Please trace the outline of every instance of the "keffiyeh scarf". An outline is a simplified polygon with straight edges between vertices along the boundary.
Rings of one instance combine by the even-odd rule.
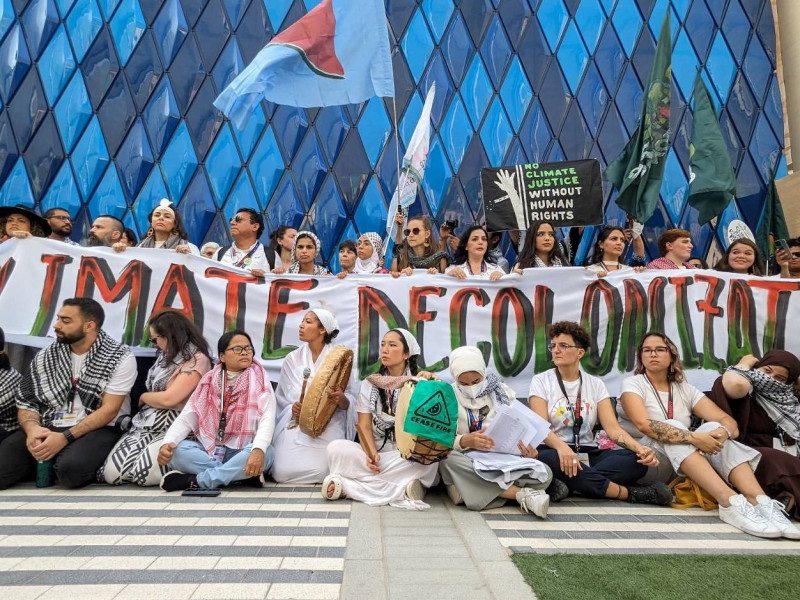
[[[745,370],[732,366],[727,369],[734,371],[748,379],[753,387],[753,393],[756,400],[778,427],[795,440],[800,441],[800,402],[793,392],[792,386],[780,382],[758,369]]]
[[[177,233],[171,233],[168,238],[161,247],[163,249],[174,249],[179,246],[184,245],[188,245],[189,241],[182,239]],[[137,247],[144,248],[156,248],[156,242],[154,234],[150,234],[139,243]]]
[[[0,428],[4,429],[9,432],[17,430],[19,426],[17,415],[17,409],[15,399],[18,385],[22,378],[21,374],[11,367],[10,369],[0,369]]]
[[[308,231],[299,231],[294,240],[291,252],[291,263],[286,272],[292,274],[300,274],[300,264],[296,257],[296,246],[299,239],[306,237],[312,239],[315,245],[316,255],[319,255],[321,248],[321,243],[318,237],[314,234]],[[314,269],[313,276],[321,276],[328,275],[328,270],[320,265],[314,264]]]
[[[361,235],[359,239],[366,238],[373,247],[373,252],[369,259],[364,260],[356,258],[354,273],[374,273],[381,269],[381,261],[383,257],[382,246],[382,241],[379,235],[374,232],[368,232]]]
[[[56,412],[68,402],[72,387],[72,370],[71,349],[69,344],[56,342],[37,353],[33,360],[29,373],[23,377],[17,396],[17,408],[38,413],[44,426],[50,425]],[[128,347],[114,340],[101,330],[92,346],[88,350],[84,364],[84,371],[80,376],[76,390],[87,414],[94,412],[100,405],[104,390],[119,364],[130,352]]]
[[[370,405],[374,430],[378,433],[379,437],[384,437],[384,443],[392,435],[395,425],[395,418],[394,418],[399,391],[406,382],[414,379],[407,370],[403,376],[378,375],[367,376],[366,380],[373,385],[370,395]]]
[[[551,258],[549,267],[559,267],[564,266],[562,262],[559,258],[555,256]],[[540,268],[547,268],[548,266],[540,259],[538,255],[534,255],[534,259],[535,267]]]

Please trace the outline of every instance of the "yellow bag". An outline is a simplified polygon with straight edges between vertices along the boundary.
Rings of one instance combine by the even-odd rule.
[[[671,507],[679,509],[698,507],[706,511],[715,509],[719,506],[714,497],[688,477],[680,476],[669,483],[669,487],[673,490],[675,501],[671,503]]]

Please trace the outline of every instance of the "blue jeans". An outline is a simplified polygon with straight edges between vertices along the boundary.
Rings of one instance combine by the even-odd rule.
[[[194,440],[183,440],[177,447],[169,464],[169,468],[185,473],[195,474],[199,488],[215,488],[227,485],[233,482],[249,478],[244,472],[244,467],[253,448],[251,443],[241,449],[226,448],[226,452],[222,462],[209,455],[201,444]],[[264,474],[271,468],[274,458],[274,450],[270,445],[266,450],[263,469]]]

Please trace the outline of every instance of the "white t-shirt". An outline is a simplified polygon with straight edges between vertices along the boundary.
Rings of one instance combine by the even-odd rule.
[[[622,394],[629,392],[642,398],[649,418],[658,421],[664,421],[668,419],[669,392],[659,392],[658,396],[644,374],[639,374],[625,379],[622,384]],[[688,427],[691,421],[692,412],[695,405],[704,397],[703,393],[689,383],[672,383],[673,405],[673,418]],[[620,424],[625,431],[636,438],[642,435],[635,425],[626,415],[621,403],[618,403],[617,408]]]
[[[580,433],[580,446],[596,446],[593,431],[598,419],[597,410],[598,404],[603,401],[609,401],[609,394],[603,381],[597,377],[581,372],[581,378],[571,382],[563,381],[568,398],[564,397],[556,376],[556,368],[533,376],[530,384],[529,397],[538,397],[547,401],[548,415],[553,432],[571,447],[574,443],[573,421],[579,387],[581,394],[581,403],[580,412],[584,419]]]
[[[244,259],[244,263],[240,268],[250,271],[255,270],[261,270],[268,274],[271,270],[265,252],[263,244],[257,241],[254,245],[242,250],[234,243],[225,252],[220,259],[220,263],[239,267],[240,262]],[[255,251],[247,258],[246,257],[253,247],[256,247]]]
[[[506,274],[500,266],[484,261],[485,269],[483,272],[470,274],[468,263],[464,263],[450,266],[446,268],[444,272],[446,274],[457,268],[461,268],[468,277],[489,278],[492,273],[499,272],[503,275]]]
[[[375,386],[371,382],[364,380],[361,385],[356,401],[356,411],[359,413],[366,413],[372,415],[371,402],[371,397]],[[381,448],[384,442],[384,437],[373,426],[372,429],[376,448]],[[387,400],[396,405],[400,390],[386,390]]]
[[[134,384],[137,376],[137,366],[136,359],[131,353],[120,361],[103,391],[103,394],[124,395],[125,399],[116,416],[108,425],[113,424],[119,416],[130,415],[130,391]],[[72,377],[77,380],[83,375],[87,353],[79,355],[71,352]],[[75,423],[82,421],[87,415],[85,408],[82,403],[79,394],[75,393],[72,410],[77,415]],[[64,406],[65,413],[68,407]]]

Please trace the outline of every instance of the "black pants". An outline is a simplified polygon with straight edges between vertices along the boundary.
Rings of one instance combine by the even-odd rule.
[[[609,450],[592,450],[588,451],[590,467],[583,465],[575,477],[567,477],[560,468],[560,462],[557,451],[543,445],[538,448],[539,454],[538,459],[546,464],[551,468],[554,477],[564,482],[569,488],[571,492],[577,492],[589,498],[604,498],[610,482],[625,486],[633,484],[646,474],[647,468],[637,462],[639,457],[633,452],[627,449]]]
[[[79,488],[97,481],[97,472],[121,435],[114,427],[103,427],[85,435],[63,449],[55,458],[54,468],[57,484],[66,488]],[[7,437],[0,442],[0,489],[5,489],[17,483],[35,478],[37,462],[26,448],[27,437],[24,431],[18,430]],[[65,428],[49,427],[54,431],[64,431]]]

